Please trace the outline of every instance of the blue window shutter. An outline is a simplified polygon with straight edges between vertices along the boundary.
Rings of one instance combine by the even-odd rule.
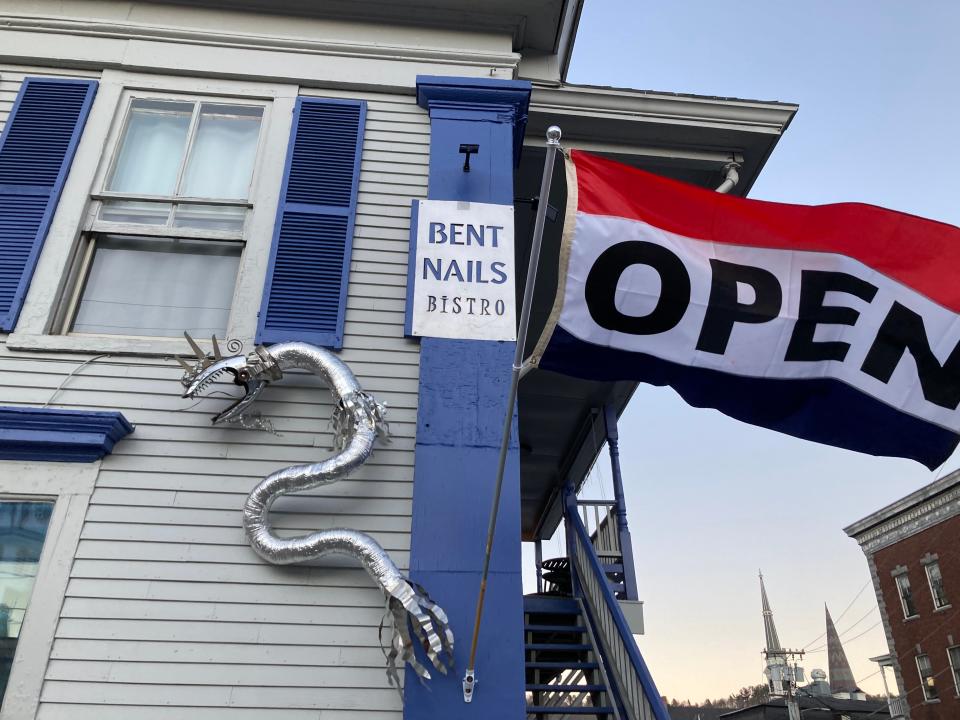
[[[265,343],[299,340],[337,349],[342,348],[344,320],[366,109],[364,101],[299,98],[296,104],[264,292],[258,322],[256,342]]]
[[[11,332],[16,324],[21,308],[97,87],[97,81],[47,78],[25,78],[0,137],[0,331]]]

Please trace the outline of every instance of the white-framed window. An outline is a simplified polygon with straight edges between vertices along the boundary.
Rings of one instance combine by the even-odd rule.
[[[951,675],[954,683],[956,696],[960,697],[960,645],[947,648],[948,659],[951,671]]]
[[[944,589],[943,579],[938,561],[934,560],[925,564],[925,570],[935,609],[939,609],[949,606],[949,602]]]
[[[292,84],[166,76],[117,70],[104,70],[16,327],[6,340],[10,349],[165,355],[183,351],[182,331],[190,331],[200,342],[214,333],[252,345],[264,286],[298,87]]]
[[[9,677],[36,576],[41,554],[54,506],[54,499],[31,497],[24,498],[0,495],[0,701],[6,693]]]
[[[0,632],[0,646],[3,650],[0,660],[5,687],[0,713],[2,717],[35,717],[45,674],[73,561],[90,498],[101,462],[76,463],[0,461]]]
[[[931,701],[938,700],[939,696],[930,659],[927,654],[918,654],[916,657],[916,663],[925,701]]]
[[[91,207],[69,285],[62,301],[56,328],[61,334],[179,337],[185,329],[198,338],[226,334],[244,244],[246,219],[253,207],[251,193],[268,102],[130,91],[121,99],[122,129],[113,146],[107,149],[110,160]]]
[[[904,618],[909,618],[917,616],[918,614],[912,593],[909,578],[906,572],[896,575],[895,580],[899,596],[901,600]]]

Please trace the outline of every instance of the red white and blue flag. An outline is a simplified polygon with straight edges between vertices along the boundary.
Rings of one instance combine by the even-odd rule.
[[[849,203],[820,206],[791,205],[729,197],[574,150],[568,167],[568,201],[555,306],[530,361],[541,368],[595,380],[634,380],[672,387],[692,406],[715,408],[739,420],[814,441],[877,455],[912,458],[934,469],[956,448],[960,427],[960,228],[868,205]]]

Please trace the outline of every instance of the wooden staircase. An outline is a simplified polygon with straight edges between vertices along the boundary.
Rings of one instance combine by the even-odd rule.
[[[532,719],[543,718],[558,720],[565,718],[613,718],[617,717],[602,665],[586,624],[581,605],[574,598],[537,595],[524,597],[527,716]]]

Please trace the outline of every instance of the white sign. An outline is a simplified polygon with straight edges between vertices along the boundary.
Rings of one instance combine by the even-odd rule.
[[[414,202],[417,221],[416,239],[410,271],[413,290],[407,301],[412,305],[410,331],[411,335],[461,339],[500,340],[516,341],[515,300],[514,220],[512,205],[429,200]]]

